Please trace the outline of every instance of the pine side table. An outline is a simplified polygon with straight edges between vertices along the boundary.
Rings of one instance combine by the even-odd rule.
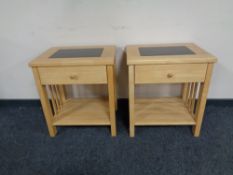
[[[111,125],[111,135],[116,137],[116,125],[115,112],[117,104],[116,101],[115,56],[115,46],[89,46],[87,47],[56,47],[48,50],[37,58],[30,62],[29,64],[32,68],[36,84],[39,94],[43,110],[50,136],[53,137],[57,134],[56,126],[101,125]],[[108,87],[108,98],[87,98],[83,99],[73,98],[68,98],[66,91],[65,85],[71,85],[74,84],[106,84]]]
[[[135,126],[158,125],[193,125],[193,133],[195,137],[199,137],[206,103],[207,94],[210,82],[213,66],[217,59],[213,56],[197,46],[197,45],[190,43],[186,44],[173,44],[151,45],[136,45],[128,46],[126,50],[127,54],[127,61],[129,76],[129,96],[130,126],[130,136],[134,138],[135,132]],[[147,99],[139,98],[135,98],[135,85],[140,84],[151,84],[154,83],[181,83],[183,87],[181,91],[181,95],[178,97],[167,97]]]

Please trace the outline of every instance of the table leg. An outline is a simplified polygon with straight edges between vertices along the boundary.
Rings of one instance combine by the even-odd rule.
[[[115,110],[119,109],[118,108],[117,99],[117,86],[118,88],[117,83],[117,74],[116,70],[117,72],[115,65],[114,68],[114,72],[113,70],[114,74],[114,85],[115,89],[114,87],[115,91]]]
[[[129,68],[129,95],[129,111],[130,117],[128,118],[130,118],[129,122],[130,126],[130,137],[134,137],[135,135],[135,130],[134,111],[135,97],[134,88],[135,84],[134,79],[134,66],[130,65]]]
[[[111,128],[111,132],[112,136],[116,136],[116,125],[115,108],[115,94],[114,73],[114,67],[112,66],[107,66],[107,71],[108,87],[109,103],[110,116]]]
[[[35,80],[37,88],[39,93],[40,99],[44,114],[46,121],[50,136],[53,137],[55,136],[57,132],[56,127],[53,126],[52,121],[53,114],[52,113],[51,108],[48,97],[46,89],[41,83],[39,74],[37,68],[33,68],[33,73]]]
[[[204,112],[206,104],[206,100],[208,92],[211,76],[213,68],[213,64],[208,64],[205,80],[203,83],[201,83],[199,95],[199,98],[197,104],[197,109],[195,118],[196,124],[193,128],[193,133],[195,137],[199,137],[202,123],[203,119]]]

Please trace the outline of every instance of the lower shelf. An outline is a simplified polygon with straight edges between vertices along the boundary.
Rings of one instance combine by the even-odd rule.
[[[59,114],[54,117],[53,125],[58,126],[62,126],[71,125],[75,126],[76,125],[110,125],[109,110],[108,100],[104,99],[69,99],[63,106]]]
[[[135,104],[135,125],[141,126],[148,125],[195,125],[195,122],[192,116],[187,109],[182,100],[183,99],[177,98],[159,98],[157,99],[136,99]]]

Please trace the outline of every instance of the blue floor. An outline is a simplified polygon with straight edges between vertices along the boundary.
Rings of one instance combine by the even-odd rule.
[[[129,138],[128,133],[128,108],[126,100],[120,100],[119,105],[119,110],[117,114],[117,121],[118,135],[114,138],[111,137],[109,127],[62,127],[58,128],[58,135],[54,138],[49,137],[40,106],[38,102],[0,102],[0,175],[74,175],[147,175],[157,174],[160,175],[233,175],[233,102],[210,101],[207,106],[206,113],[202,129],[202,133],[200,138],[194,138],[191,131],[191,127],[136,127],[136,138]]]

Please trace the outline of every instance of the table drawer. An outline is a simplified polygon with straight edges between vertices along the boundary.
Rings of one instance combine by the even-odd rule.
[[[135,83],[137,84],[158,83],[171,83],[192,82],[203,82],[205,78],[207,66],[207,64],[172,64],[168,65],[139,65],[135,66]]]
[[[44,84],[103,84],[107,83],[106,66],[77,66],[73,67],[42,67],[38,68],[39,73],[40,75],[41,83]]]

